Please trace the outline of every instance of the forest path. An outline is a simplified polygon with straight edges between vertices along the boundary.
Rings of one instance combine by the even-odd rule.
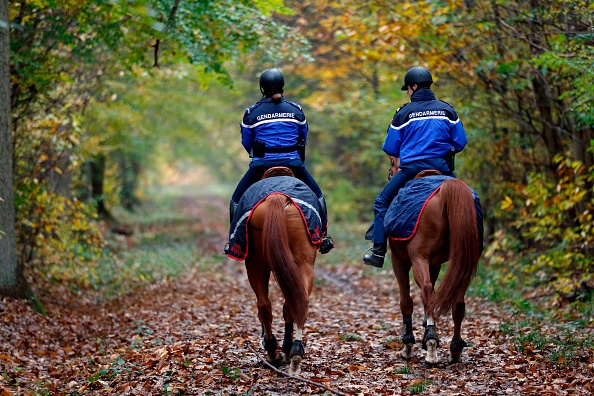
[[[283,395],[330,394],[322,388],[282,376],[264,367],[254,350],[263,357],[259,344],[260,330],[254,296],[249,286],[243,263],[224,258],[221,253],[226,240],[227,226],[227,202],[207,194],[179,198],[179,207],[203,234],[197,242],[204,257],[212,257],[180,277],[161,281],[117,299],[101,303],[68,296],[44,302],[51,315],[44,317],[35,313],[22,301],[0,300],[0,395],[43,394],[61,395],[74,394],[154,395],[167,394],[205,395]],[[575,368],[553,363],[543,351],[526,347],[522,353],[517,351],[517,335],[505,331],[505,323],[522,318],[510,318],[510,312],[485,300],[472,297],[467,299],[467,313],[462,334],[469,347],[464,351],[462,364],[450,365],[445,364],[452,330],[450,317],[437,322],[441,341],[439,366],[427,366],[419,342],[415,349],[416,357],[407,362],[399,357],[401,320],[395,278],[390,268],[373,270],[359,263],[359,256],[347,263],[321,263],[316,265],[316,279],[304,338],[305,352],[302,377],[348,395],[441,394],[501,395],[505,394],[588,395],[594,391],[592,350],[584,351],[582,368]],[[283,327],[280,292],[274,284],[271,291],[277,338],[282,338]],[[415,312],[413,319],[416,340],[421,341],[423,333],[419,289],[414,285]],[[558,330],[557,324],[542,321],[543,337]],[[329,256],[346,247],[337,239],[337,248]]]

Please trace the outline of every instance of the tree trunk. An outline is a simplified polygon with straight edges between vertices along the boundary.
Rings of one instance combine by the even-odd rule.
[[[584,173],[588,174],[590,169],[594,166],[594,154],[588,151],[591,141],[594,141],[594,128],[588,128],[582,130],[574,129],[574,133],[572,135],[572,151],[574,159],[581,162],[585,167]],[[578,211],[583,213],[587,208],[587,203],[594,199],[594,180],[586,180],[586,189],[587,199],[583,200],[578,206]]]
[[[120,153],[120,158],[119,163],[121,175],[120,178],[121,187],[120,194],[120,203],[127,211],[133,211],[138,206],[139,202],[137,195],[138,179],[140,174],[141,168],[140,162],[137,160],[135,155],[127,155],[123,153]]]
[[[532,83],[535,96],[535,101],[538,109],[542,126],[541,135],[546,147],[548,155],[548,160],[547,167],[552,171],[554,176],[556,177],[555,171],[556,167],[553,162],[554,156],[564,152],[564,146],[561,138],[556,131],[556,124],[553,115],[554,111],[553,98],[552,98],[546,82],[539,71],[535,71],[536,75],[532,80]]]
[[[9,64],[10,48],[8,10],[8,0],[0,0],[0,7],[0,295],[4,296],[28,298],[33,295],[24,277],[22,263],[18,263],[17,256],[16,236],[15,229],[15,217],[13,185],[13,158],[11,124],[10,87],[10,75]]]
[[[105,204],[104,188],[105,170],[105,164],[106,160],[104,154],[97,154],[93,159],[90,164],[92,194],[92,196],[97,205],[97,214],[102,218],[111,221],[112,217]]]
[[[73,150],[69,148],[64,150],[60,155],[57,168],[52,168],[48,175],[50,184],[52,187],[53,192],[62,196],[72,199],[72,190],[71,185],[73,177],[74,176],[70,166],[70,156]],[[56,169],[59,168],[59,171]]]

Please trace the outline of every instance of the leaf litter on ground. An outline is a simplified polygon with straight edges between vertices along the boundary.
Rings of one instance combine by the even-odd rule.
[[[43,316],[33,311],[25,300],[0,299],[0,395],[92,395],[96,394],[133,395],[301,395],[330,393],[318,386],[284,377],[267,368],[259,359],[265,355],[259,346],[261,327],[258,320],[255,299],[248,282],[243,263],[221,258],[190,269],[182,276],[163,279],[107,301],[72,294],[60,288],[47,287],[42,297],[49,316]],[[354,258],[350,262],[328,265],[321,256],[316,266],[316,279],[304,339],[305,352],[301,377],[344,394],[364,395],[424,394],[469,395],[532,394],[549,395],[591,395],[594,391],[594,345],[582,341],[569,357],[555,351],[563,341],[560,333],[570,334],[574,318],[565,311],[540,322],[482,298],[468,296],[462,334],[470,346],[465,349],[461,364],[447,365],[446,360],[453,328],[449,316],[438,321],[441,363],[435,366],[426,365],[419,342],[415,347],[415,357],[407,362],[400,357],[401,318],[395,279],[390,268],[370,271]],[[201,200],[186,199],[183,204],[201,220],[192,227],[204,227],[207,237],[196,241],[202,256],[220,255],[226,239],[225,206],[222,202],[215,210],[200,210]],[[275,335],[282,337],[282,297],[276,285],[271,285]],[[416,340],[422,339],[422,310],[419,290],[414,286],[415,311],[413,318]],[[582,340],[593,339],[592,319],[576,318],[585,323],[573,337]]]

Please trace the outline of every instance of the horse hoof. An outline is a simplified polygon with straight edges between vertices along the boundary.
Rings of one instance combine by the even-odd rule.
[[[279,368],[282,364],[283,360],[281,356],[282,355],[277,354],[276,355],[274,358],[270,358],[270,356],[267,356],[266,359],[267,363],[276,368]]]
[[[290,358],[290,365],[288,371],[289,374],[295,376],[299,375],[301,372],[301,366],[302,356],[298,355],[295,355]]]
[[[431,365],[435,365],[439,364],[439,360],[437,356],[437,354],[431,355],[428,354],[425,360],[427,364]]]
[[[410,359],[414,357],[413,348],[413,344],[404,344],[404,346],[401,352],[401,357],[405,359]]]
[[[426,342],[427,348],[427,352],[425,360],[428,364],[433,365],[438,364],[439,360],[437,354],[437,348],[438,344],[437,340],[431,339]]]
[[[448,357],[448,364],[456,364],[460,362],[460,357],[461,353],[459,354],[450,354]]]

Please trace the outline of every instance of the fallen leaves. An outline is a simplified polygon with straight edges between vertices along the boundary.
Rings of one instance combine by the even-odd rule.
[[[212,272],[194,272],[184,281],[172,282],[160,290],[150,290],[110,303],[64,309],[68,304],[48,305],[52,318],[46,319],[31,311],[23,301],[2,300],[4,312],[11,312],[16,321],[7,322],[4,315],[0,325],[2,351],[0,355],[2,395],[32,394],[43,389],[52,389],[56,394],[110,392],[125,395],[178,394],[203,394],[212,392],[238,395],[251,390],[267,394],[309,394],[318,392],[313,385],[298,385],[292,380],[278,381],[279,375],[265,369],[246,345],[258,346],[260,329],[256,312],[248,302],[254,300],[242,267],[230,262],[212,268]],[[523,353],[516,353],[510,339],[501,333],[483,329],[482,318],[488,313],[493,319],[503,315],[495,306],[470,298],[462,335],[472,344],[464,351],[462,363],[450,367],[445,362],[452,327],[448,319],[438,325],[442,343],[440,350],[442,361],[436,368],[425,365],[419,346],[415,349],[417,356],[407,363],[400,358],[399,324],[397,320],[388,326],[390,315],[397,307],[395,290],[374,298],[360,298],[364,290],[358,283],[358,269],[346,266],[341,272],[353,276],[347,285],[317,285],[312,296],[313,302],[304,339],[306,352],[302,377],[348,394],[436,393],[449,394],[509,394],[524,393],[585,395],[591,393],[594,363],[573,368],[564,366],[566,358],[560,355],[553,362],[531,345],[525,345]],[[281,312],[279,291],[273,286],[271,290],[275,312]],[[395,287],[393,282],[376,277],[377,287],[388,290]],[[414,320],[417,340],[422,336],[421,317]],[[277,337],[282,336],[282,323],[275,322]],[[583,350],[586,363],[592,356],[592,350]],[[91,322],[85,313],[90,309],[95,313]],[[315,271],[325,272],[320,265]],[[497,319],[488,326],[497,326]],[[193,303],[203,300],[199,307]]]
[[[264,366],[250,348],[258,350],[260,331],[255,301],[242,264],[229,261],[192,271],[181,279],[168,280],[115,300],[99,303],[60,293],[49,294],[43,299],[50,316],[44,317],[34,312],[24,301],[4,299],[0,303],[0,396],[49,394],[188,395],[222,394],[302,395],[322,393],[321,387],[284,378]],[[364,272],[360,265],[325,266],[320,259],[316,269],[316,279],[304,339],[303,378],[343,393],[361,395],[422,394],[468,395],[485,394],[590,395],[594,389],[594,351],[587,345],[576,351],[573,362],[560,353],[554,360],[549,357],[552,346],[546,343],[538,347],[528,340],[519,345],[513,340],[517,335],[501,329],[511,318],[502,307],[477,298],[466,298],[467,312],[461,335],[470,344],[463,354],[461,363],[450,366],[445,363],[452,332],[451,318],[444,318],[438,324],[441,363],[434,367],[425,364],[419,343],[414,347],[415,357],[407,362],[401,358],[401,323],[395,279],[388,269],[375,273]],[[282,301],[277,286],[271,285],[274,318],[274,331],[279,339],[283,336]],[[558,334],[554,323],[542,323],[540,327],[518,327],[522,335],[539,334],[546,338]],[[422,311],[419,292],[415,286],[412,293],[416,303],[413,324],[417,341],[422,337]]]

